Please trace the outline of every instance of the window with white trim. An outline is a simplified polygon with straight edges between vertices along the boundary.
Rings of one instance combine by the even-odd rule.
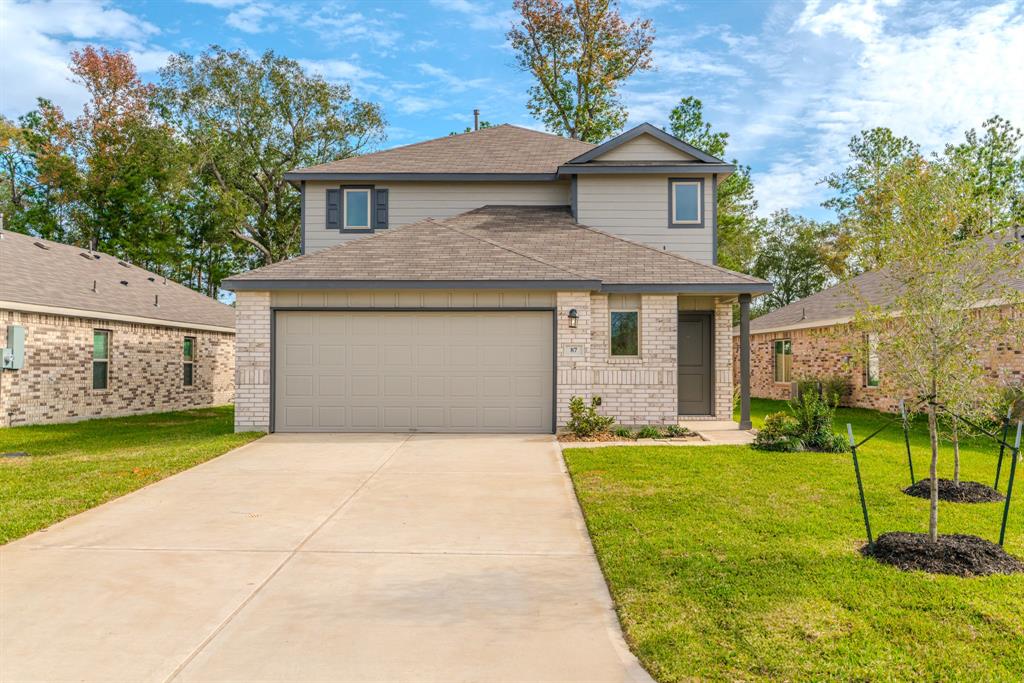
[[[774,380],[778,383],[787,383],[792,381],[792,344],[790,339],[781,339],[774,342]]]
[[[351,189],[345,188],[343,192],[343,214],[344,220],[343,229],[369,229],[371,225],[371,188]]]
[[[880,364],[878,350],[878,337],[877,333],[867,333],[865,336],[865,353],[864,366],[865,372],[864,381],[866,387],[878,387],[880,384]]]
[[[698,180],[676,180],[671,182],[671,209],[670,224],[675,225],[701,225],[703,221],[703,212],[701,192],[702,183]]]
[[[186,336],[183,341],[183,386],[193,386],[194,382],[194,371],[196,344],[196,337]]]
[[[109,382],[110,343],[111,334],[109,330],[94,329],[92,359],[92,389],[97,390],[107,390]]]

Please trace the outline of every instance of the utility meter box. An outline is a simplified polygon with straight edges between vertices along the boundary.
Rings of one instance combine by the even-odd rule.
[[[19,325],[9,325],[7,328],[7,339],[6,346],[0,352],[2,355],[2,368],[6,370],[18,370],[22,368],[24,364],[25,344],[26,335],[25,328]]]

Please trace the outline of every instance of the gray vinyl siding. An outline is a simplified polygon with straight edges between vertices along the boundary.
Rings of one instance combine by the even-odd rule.
[[[617,161],[638,161],[642,162],[659,161],[695,161],[694,157],[670,146],[649,135],[644,134],[609,151],[593,160],[598,162]]]
[[[577,200],[578,222],[630,240],[670,251],[708,263],[713,263],[713,183],[710,175],[696,176],[704,178],[703,227],[668,227],[669,215],[669,175],[579,175],[577,183]]]
[[[538,206],[570,204],[570,182],[566,180],[554,182],[375,182],[376,189],[389,189],[389,229],[395,229],[429,217],[445,218],[487,205],[531,205]],[[305,249],[307,253],[366,235],[367,233],[347,233],[326,229],[326,190],[344,184],[337,181],[326,182],[306,181]]]

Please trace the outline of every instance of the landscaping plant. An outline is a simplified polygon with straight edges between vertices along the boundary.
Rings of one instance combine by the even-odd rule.
[[[765,415],[764,423],[755,436],[754,447],[760,450],[786,452],[797,452],[805,450],[804,444],[799,436],[799,426],[797,421],[791,414],[781,411]]]
[[[663,437],[662,431],[657,427],[648,425],[642,427],[637,431],[636,436],[639,439],[655,439]]]
[[[854,290],[861,302],[852,325],[866,337],[877,334],[879,362],[888,385],[914,403],[925,398],[931,449],[929,539],[938,542],[938,469],[940,405],[961,413],[992,405],[999,390],[985,366],[987,352],[985,341],[1011,334],[1022,336],[1024,320],[1003,313],[1020,302],[1021,296],[1009,277],[1024,272],[1021,243],[1008,237],[1005,225],[996,223],[984,229],[972,219],[975,213],[972,185],[951,165],[912,156],[888,170],[883,181],[867,190],[864,205],[872,208],[859,224],[860,250],[886,268],[887,305],[871,305]],[[861,348],[857,355],[863,359],[866,349]]]
[[[581,396],[572,396],[569,404],[570,412],[570,418],[565,427],[575,436],[579,438],[586,438],[609,431],[614,424],[614,418],[600,415],[596,410],[601,404],[601,396],[593,396],[588,404]]]

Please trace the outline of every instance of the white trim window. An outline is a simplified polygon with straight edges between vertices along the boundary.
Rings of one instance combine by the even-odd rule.
[[[194,373],[195,367],[196,336],[185,336],[183,342],[183,386],[189,387],[194,385],[195,375]]]
[[[876,387],[880,386],[880,363],[878,349],[878,337],[877,333],[867,333],[865,336],[865,356],[864,367],[865,371],[864,378],[865,387]]]
[[[372,190],[368,188],[346,188],[343,192],[343,229],[371,229],[372,196]]]
[[[779,339],[774,341],[774,381],[777,383],[788,383],[792,381],[792,343],[790,339]]]
[[[93,336],[92,363],[92,390],[107,390],[109,386],[109,370],[111,330],[95,329]]]
[[[612,310],[610,314],[610,355],[615,356],[635,357],[639,355],[640,342],[639,319],[639,310]]]
[[[703,204],[701,195],[702,185],[701,180],[677,180],[671,182],[671,213],[670,221],[672,225],[701,225],[703,221]]]

